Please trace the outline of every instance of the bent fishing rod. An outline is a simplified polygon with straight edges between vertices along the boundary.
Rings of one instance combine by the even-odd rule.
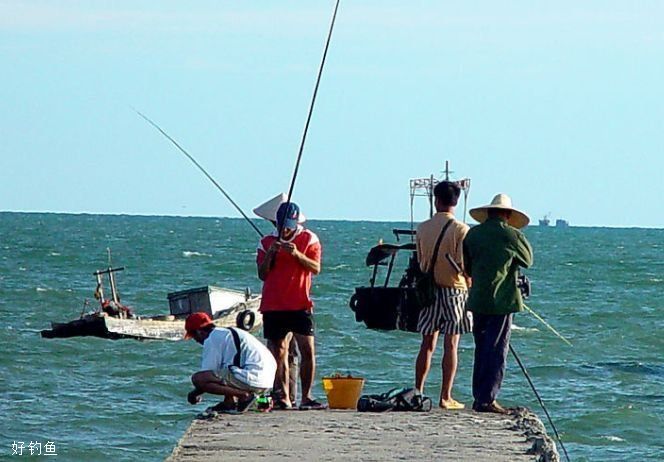
[[[535,395],[547,418],[555,434],[556,438],[562,449],[564,453],[566,460],[570,462],[570,458],[554,423],[546,407],[531,378],[522,362],[520,358],[511,344],[509,344],[509,348],[512,354],[516,360],[528,382]]]
[[[260,230],[249,218],[239,206],[218,183],[184,148],[158,125],[144,114],[132,107],[135,112],[163,135],[174,145],[201,171],[239,212],[258,234],[261,238],[265,235]]]
[[[293,174],[287,196],[287,208],[290,205],[296,179],[298,175],[300,164],[309,127],[312,116],[321,79],[335,23],[340,0],[336,0],[336,1],[322,57],[318,72],[316,81],[303,133]],[[278,231],[278,235],[281,235],[281,226]]]
[[[322,59],[317,78],[311,103],[302,138],[294,172],[288,194],[287,203],[290,204],[295,182],[297,176],[307,134],[314,107],[319,86],[335,22],[340,0],[337,0],[335,6],[333,15]],[[249,218],[239,206],[208,172],[174,139],[170,135],[151,119],[136,109],[132,108],[135,112],[164,136],[202,172],[226,198],[261,237],[265,236],[260,230]]]

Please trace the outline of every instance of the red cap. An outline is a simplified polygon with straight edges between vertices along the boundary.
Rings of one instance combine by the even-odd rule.
[[[193,337],[193,332],[197,330],[213,324],[212,320],[208,314],[203,312],[198,312],[192,314],[188,316],[185,322],[185,328],[186,332],[184,338],[189,339]]]

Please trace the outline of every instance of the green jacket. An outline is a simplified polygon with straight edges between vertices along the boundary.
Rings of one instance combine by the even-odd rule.
[[[523,299],[516,285],[519,266],[526,268],[533,264],[533,252],[531,246],[523,234],[499,218],[491,218],[481,224],[470,229],[463,242],[464,263],[465,271],[472,277],[472,282],[466,308],[473,312],[492,315],[503,315],[523,310]]]

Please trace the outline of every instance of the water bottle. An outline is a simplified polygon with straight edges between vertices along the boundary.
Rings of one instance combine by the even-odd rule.
[[[261,395],[257,398],[256,402],[256,406],[259,411],[267,412],[268,411],[272,408],[272,399],[270,395]]]

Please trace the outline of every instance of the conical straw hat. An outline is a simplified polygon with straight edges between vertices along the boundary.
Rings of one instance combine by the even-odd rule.
[[[519,229],[527,226],[530,221],[529,217],[524,213],[512,207],[512,200],[508,195],[500,193],[496,195],[493,199],[490,204],[483,206],[471,209],[469,213],[474,219],[480,223],[484,223],[488,217],[488,209],[498,209],[511,210],[512,212],[510,219],[508,220],[508,224]]]
[[[281,204],[287,202],[287,194],[281,193],[276,196],[272,198],[264,203],[253,209],[253,212],[258,216],[267,220],[272,221],[276,221],[276,214],[278,209]],[[306,220],[306,218],[302,212],[299,213],[298,223],[303,224]]]

